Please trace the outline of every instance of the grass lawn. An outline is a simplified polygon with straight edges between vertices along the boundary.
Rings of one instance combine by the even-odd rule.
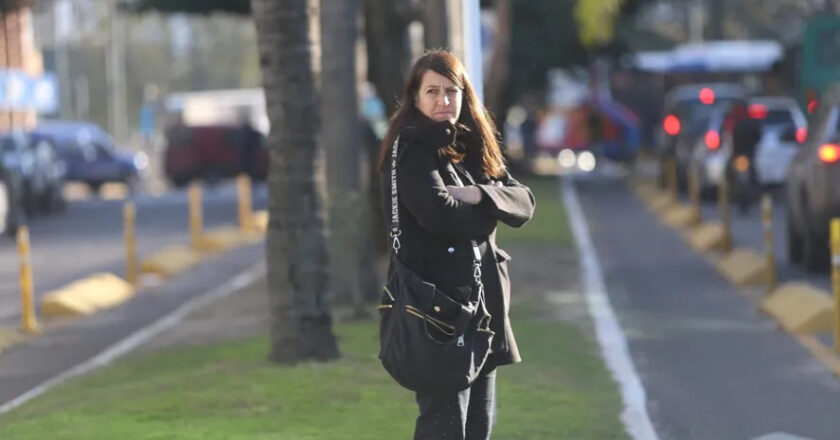
[[[350,322],[335,325],[343,356],[340,360],[324,364],[304,363],[294,366],[275,366],[265,361],[268,345],[266,336],[206,346],[168,349],[152,354],[130,356],[109,367],[58,388],[0,418],[0,439],[167,439],[391,440],[411,438],[416,410],[413,394],[398,387],[382,369],[376,357],[378,344],[375,322]],[[531,298],[517,303],[513,314],[519,346],[526,358],[525,363],[500,369],[498,377],[498,420],[493,440],[605,440],[626,438],[618,418],[621,407],[617,391],[601,361],[597,347],[574,325],[553,320],[545,305]],[[538,215],[531,225],[503,240],[550,244],[565,243],[571,238],[564,228],[554,180],[531,182],[539,204]]]
[[[521,228],[515,229],[500,223],[498,229],[498,241],[503,245],[513,242],[521,244],[575,246],[570,230],[564,208],[560,200],[559,187],[556,178],[543,177],[522,179],[521,182],[531,189],[536,201],[536,210],[534,218]]]

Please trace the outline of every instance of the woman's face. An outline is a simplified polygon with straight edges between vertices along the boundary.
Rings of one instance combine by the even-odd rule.
[[[433,120],[438,121],[442,121],[447,120],[454,124],[458,120],[461,110],[463,95],[463,91],[454,83],[446,77],[428,69],[423,76],[416,100],[416,106],[424,115]]]

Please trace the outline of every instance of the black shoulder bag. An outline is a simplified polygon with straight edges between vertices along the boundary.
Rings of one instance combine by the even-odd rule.
[[[425,281],[402,262],[398,256],[400,244],[399,208],[397,186],[397,166],[399,137],[392,146],[391,175],[391,227],[390,236],[392,240],[391,270],[382,295],[380,329],[380,358],[384,367],[399,384],[413,391],[425,393],[456,393],[469,387],[479,374],[488,357],[494,332],[490,330],[490,316],[486,307],[481,276],[480,253],[474,240],[474,282],[472,293],[465,303],[454,300],[442,292],[433,284]]]

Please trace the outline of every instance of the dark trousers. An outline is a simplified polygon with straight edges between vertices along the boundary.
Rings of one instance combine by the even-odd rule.
[[[416,421],[414,440],[489,440],[495,416],[495,386],[496,372],[494,368],[478,377],[471,387],[461,392],[447,395],[429,395],[417,393],[416,398],[420,413]]]

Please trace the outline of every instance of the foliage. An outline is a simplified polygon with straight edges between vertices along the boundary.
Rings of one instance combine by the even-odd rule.
[[[37,0],[0,0],[0,12],[4,13],[17,11],[17,10],[25,8],[30,8],[34,6]]]
[[[251,4],[250,0],[121,0],[121,7],[127,10],[138,12],[156,11],[163,12],[206,13],[220,12],[243,15],[249,15],[251,12]]]

